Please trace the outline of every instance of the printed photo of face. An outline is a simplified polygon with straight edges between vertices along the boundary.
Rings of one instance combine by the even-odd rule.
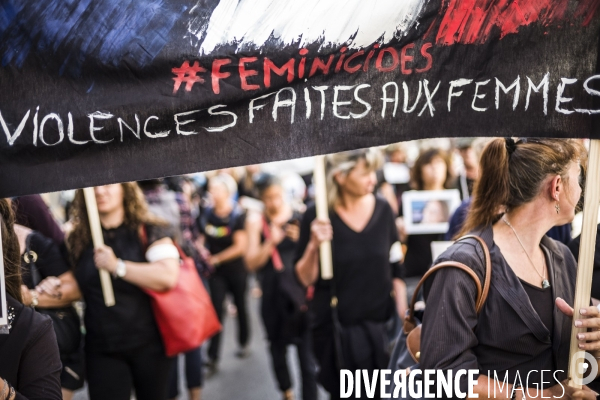
[[[448,205],[446,202],[439,200],[429,200],[426,204],[422,212],[422,218],[421,223],[424,224],[439,223],[443,223],[448,222],[449,216],[449,210]]]

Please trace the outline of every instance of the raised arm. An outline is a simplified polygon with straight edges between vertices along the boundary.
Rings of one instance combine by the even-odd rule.
[[[302,256],[297,262],[295,266],[298,278],[303,285],[307,287],[315,283],[319,276],[319,247],[321,242],[332,240],[333,234],[332,226],[329,221],[317,220],[313,220],[308,227],[303,223],[300,236],[300,244],[305,243]],[[305,231],[309,229],[309,233]],[[307,240],[306,236],[310,238]]]

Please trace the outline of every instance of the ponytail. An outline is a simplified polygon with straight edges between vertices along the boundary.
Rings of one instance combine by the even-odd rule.
[[[506,146],[511,144],[504,139],[498,138],[490,142],[483,151],[480,161],[480,178],[475,184],[471,207],[460,235],[463,235],[478,227],[487,226],[494,223],[500,215],[502,206],[506,204],[510,195],[509,174],[509,152]]]
[[[458,236],[463,235],[476,229],[488,226],[496,222],[504,212],[513,209],[531,201],[538,195],[545,179],[551,175],[560,175],[564,182],[568,182],[568,169],[571,162],[580,161],[585,155],[585,150],[575,141],[560,139],[523,139],[515,143],[512,138],[503,139],[497,138],[488,143],[481,156],[480,163],[480,178],[474,188],[471,207],[464,225]]]

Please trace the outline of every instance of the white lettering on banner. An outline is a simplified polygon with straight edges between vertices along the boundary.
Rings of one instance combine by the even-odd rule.
[[[517,76],[517,78],[509,87],[505,87],[503,83],[496,77],[496,89],[495,94],[496,92],[495,101],[496,109],[499,109],[500,103],[500,89],[506,94],[510,91],[514,89],[514,93],[512,109],[515,110],[518,104],[520,92],[520,76]]]
[[[393,103],[394,105],[392,116],[395,118],[398,105],[399,94],[399,90],[398,85],[394,82],[389,82],[384,84],[382,88],[383,96],[381,99],[383,103],[382,106],[382,110],[381,114],[382,118],[385,118],[385,115],[387,103]],[[388,86],[392,86],[394,89],[394,98],[387,98],[387,90]]]
[[[195,131],[185,131],[180,129],[180,126],[187,125],[187,124],[195,122],[195,120],[194,119],[190,119],[182,121],[179,120],[179,117],[187,116],[202,111],[200,110],[193,110],[191,111],[179,113],[174,115],[175,127],[176,133],[180,135],[193,135],[199,133]]]
[[[418,92],[417,96],[413,105],[409,110],[408,106],[409,96],[409,91],[408,86],[405,81],[404,83],[403,81],[403,90],[404,94],[403,105],[403,112],[406,113],[412,113],[416,108],[418,104],[421,97],[422,87],[423,82],[419,80],[419,85]]]
[[[471,106],[473,110],[480,112],[484,112],[489,108],[487,107],[483,108],[475,106],[477,99],[483,99],[487,96],[486,95],[485,93],[481,94],[478,94],[479,88],[480,86],[484,86],[488,84],[490,81],[490,79],[484,81],[478,82],[475,83],[475,92]]]
[[[561,108],[561,104],[564,103],[571,102],[574,98],[564,98],[563,95],[566,85],[570,85],[576,83],[578,79],[568,78],[561,78],[561,82],[557,89],[557,95],[556,100],[555,111],[564,114],[571,114],[575,112],[575,111],[565,109]]]
[[[23,130],[28,119],[30,114],[30,110],[29,109],[12,135],[11,135],[10,131],[0,111],[0,123],[4,131],[9,145],[12,146],[17,138],[19,137]]]
[[[529,106],[531,92],[532,90],[538,93],[543,86],[543,96],[544,102],[543,109],[544,115],[547,115],[548,96],[549,86],[549,73],[546,73],[544,77],[538,86],[535,86],[532,81],[529,77],[527,77],[528,83],[528,88],[525,106],[525,110],[527,111]]]
[[[121,142],[123,142],[123,136],[124,138],[123,130],[123,126],[124,126],[132,132],[137,139],[141,139],[140,134],[140,123],[139,118],[137,114],[134,114],[135,119],[136,123],[136,130],[135,130],[130,126],[121,118],[119,117],[117,120],[119,125]]]
[[[95,119],[102,120],[107,120],[113,118],[113,115],[109,113],[104,113],[99,111],[93,112],[95,113],[88,114],[88,118],[90,119],[90,123],[89,127],[90,135],[92,139],[95,143],[101,144],[105,144],[114,141],[112,139],[105,141],[97,139],[96,138],[94,133],[105,128],[102,127],[95,127]],[[42,130],[40,126],[40,132]]]
[[[278,108],[283,107],[291,107],[291,124],[295,123],[294,122],[294,117],[296,102],[296,93],[294,89],[290,87],[286,87],[278,91],[275,97],[275,102],[273,106],[272,116],[274,121],[277,121],[277,114]],[[279,99],[280,94],[285,91],[291,92],[292,97],[291,99],[283,100]]]
[[[323,120],[325,112],[325,105],[326,105],[325,101],[326,97],[325,94],[325,90],[328,89],[328,86],[315,86],[317,87],[313,87],[313,89],[320,92],[321,94],[321,110],[320,119]]]
[[[307,121],[310,117],[311,113],[311,103],[309,91],[309,88],[305,87],[304,90],[305,101],[306,111],[306,117]]]
[[[237,116],[235,113],[228,111],[217,111],[219,112],[213,111],[219,108],[226,107],[226,105],[217,105],[209,108],[208,111],[209,115],[213,116],[220,115],[227,115],[232,117],[232,122],[226,125],[219,127],[209,127],[204,129],[209,132],[221,132],[227,129],[236,125],[237,121]]]
[[[170,130],[166,131],[158,132],[154,134],[150,132],[147,130],[148,124],[150,120],[158,120],[160,119],[156,116],[151,116],[146,119],[146,120],[144,124],[144,132],[147,137],[152,138],[159,138],[168,136],[170,132]]]
[[[447,104],[449,113],[451,110],[451,105],[452,97],[458,97],[462,95],[464,91],[458,91],[454,92],[453,89],[459,87],[465,86],[471,83],[472,83],[472,79],[461,79],[463,78],[456,80],[450,82],[450,84]]]
[[[441,81],[439,82],[438,83],[432,92],[429,91],[429,87],[428,85],[429,83],[427,79],[422,80],[424,84],[423,84],[426,100],[426,102],[421,111],[418,115],[420,117],[424,112],[427,108],[429,108],[431,117],[435,116],[434,115],[435,107],[434,107],[432,102],[433,98],[437,92],[441,84]]]
[[[265,99],[274,94],[276,93],[274,92],[265,94],[251,100],[250,99],[248,111],[249,109],[249,123],[253,123],[254,117],[255,116],[254,112],[255,110],[259,110],[265,107],[265,105],[263,104],[256,106],[254,105],[255,101],[261,100]]]
[[[350,119],[350,114],[344,116],[339,114],[338,109],[339,106],[349,105],[353,102],[349,101],[338,101],[338,95],[340,91],[348,91],[354,88],[357,85],[351,86],[345,86],[334,86],[334,98],[332,103],[333,109],[333,115],[338,118],[343,119]]]
[[[39,133],[40,140],[44,145],[49,146],[53,146],[58,144],[62,142],[64,138],[64,126],[62,120],[58,114],[54,113],[50,113],[43,118],[40,126]],[[44,129],[46,122],[51,119],[57,121],[57,126],[59,137],[58,141],[54,143],[47,143],[44,137]],[[100,128],[96,128],[99,130]]]
[[[77,145],[81,145],[85,144],[89,142],[89,140],[83,141],[76,140],[74,137],[74,130],[72,113],[70,111],[68,114],[68,137],[70,142]],[[137,114],[136,117],[137,119]]]
[[[407,82],[385,82],[378,89],[366,83],[332,86],[309,86],[302,88],[285,87],[273,92],[248,100],[248,123],[253,124],[257,118],[261,118],[261,123],[288,123],[281,115],[282,109],[289,108],[290,124],[311,120],[312,110],[320,109],[318,120],[323,120],[327,117],[337,119],[339,124],[351,124],[352,120],[365,118],[372,112],[382,116],[374,119],[374,125],[383,120],[405,119],[419,109],[418,117],[429,117],[435,122],[436,105],[445,104],[449,114],[470,112],[474,115],[492,114],[500,110],[500,97],[513,95],[510,109],[506,104],[501,112],[516,112],[522,118],[522,113],[536,113],[538,118],[549,117],[552,110],[560,115],[583,114],[591,115],[600,114],[600,108],[578,106],[577,103],[589,104],[600,96],[598,85],[600,75],[591,76],[586,79],[558,78],[555,88],[551,88],[550,74],[546,73],[541,79],[533,80],[526,75],[527,90],[524,94],[525,106],[517,110],[521,90],[520,75],[507,86],[497,78],[475,81],[471,79],[461,78],[446,82],[438,81],[435,86],[426,79],[418,80],[410,90]],[[202,132],[222,132],[239,125],[240,111],[227,110],[228,104],[220,104],[201,109],[159,115],[133,113],[119,116],[107,111],[96,111],[75,117],[70,111],[40,113],[40,106],[36,106],[35,113],[31,119],[31,107],[15,115],[0,111],[0,141],[6,140],[6,147],[29,144],[48,146],[123,143],[127,134],[132,134],[139,140],[162,138],[169,136],[172,129],[180,136],[198,135]],[[554,109],[548,107],[550,90],[556,90],[556,101]],[[214,126],[204,121],[218,116],[221,125]],[[171,125],[171,130],[153,131],[150,127],[151,122],[163,129]],[[51,137],[50,124],[55,124],[58,138]],[[298,90],[303,90],[304,101],[297,102]],[[81,120],[89,117],[89,124],[84,131]],[[258,112],[266,107],[270,107],[270,114]],[[465,103],[455,100],[460,97],[469,97]],[[486,89],[494,91],[495,96],[487,96]],[[311,99],[311,90],[321,93]],[[32,135],[22,134],[30,129],[33,124]],[[305,106],[305,112],[299,113],[298,106]],[[103,140],[96,137],[102,130]],[[531,101],[541,95],[540,101]],[[203,117],[192,117],[193,113]]]
[[[600,75],[596,75],[587,79],[584,83],[584,88],[587,93],[593,96],[600,96],[600,91],[596,90],[593,89],[589,87],[589,83],[593,80],[600,79]],[[592,114],[596,114],[600,113],[600,110],[577,109],[574,110],[580,113]]]

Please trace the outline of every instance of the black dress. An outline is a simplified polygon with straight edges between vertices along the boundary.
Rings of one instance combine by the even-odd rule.
[[[55,333],[52,327],[52,320],[23,305],[7,294],[7,302],[9,317],[13,321],[8,335],[0,333],[0,377],[7,380],[10,385],[16,389],[17,393],[16,400],[58,400],[62,399],[60,376],[62,368]]]
[[[334,277],[332,281],[326,281],[319,278],[315,284],[314,297],[309,308],[314,314],[313,337],[314,353],[320,366],[319,381],[328,392],[335,398],[339,397],[339,371],[336,366],[332,312],[330,306],[333,282],[338,300],[337,310],[342,327],[360,340],[357,347],[343,349],[344,354],[345,368],[370,370],[386,368],[388,360],[386,331],[384,325],[395,311],[392,287],[392,280],[396,266],[390,262],[390,252],[392,245],[399,241],[393,213],[389,205],[385,200],[377,198],[372,217],[366,226],[360,233],[349,228],[335,212],[330,212],[330,218],[333,229],[332,251],[333,255]],[[301,227],[301,232],[296,255],[296,262],[301,258],[310,239],[310,224],[316,217],[316,207],[312,206],[306,211]]]
[[[75,270],[75,275],[86,304],[84,320],[87,332],[85,345],[88,382],[91,399],[129,399],[133,385],[138,399],[165,399],[167,395],[168,374],[173,360],[166,357],[161,337],[152,310],[150,298],[141,288],[122,279],[112,278],[112,282],[116,304],[110,308],[105,306],[98,270],[94,263],[91,243],[80,257]],[[145,248],[142,244],[138,230],[130,228],[123,224],[116,228],[103,230],[104,243],[113,249],[116,256],[122,260],[145,263]],[[170,236],[168,229],[155,226],[146,226],[148,246],[160,239]]]

